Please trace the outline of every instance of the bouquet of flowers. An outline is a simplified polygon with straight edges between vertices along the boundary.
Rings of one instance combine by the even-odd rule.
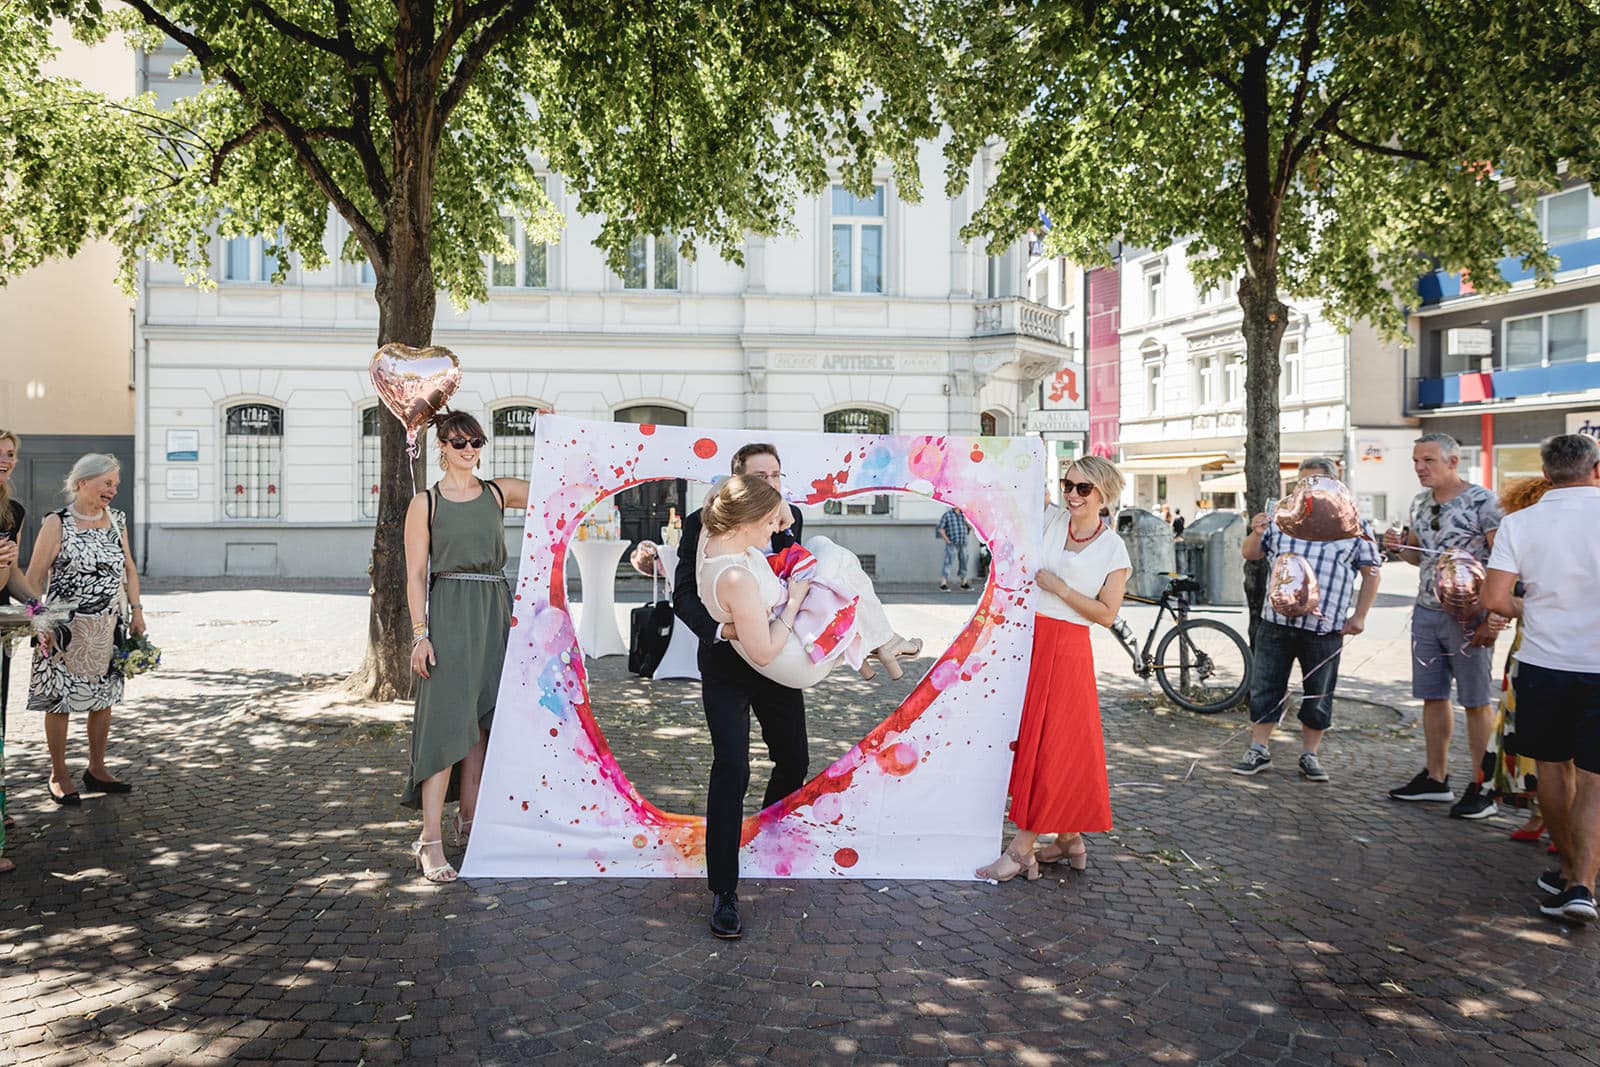
[[[130,627],[112,651],[111,670],[128,679],[156,668],[161,663],[161,650],[149,641],[147,634],[134,632]]]

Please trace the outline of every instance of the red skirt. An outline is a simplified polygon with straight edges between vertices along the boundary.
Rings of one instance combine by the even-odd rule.
[[[1009,787],[1011,797],[1010,818],[1018,828],[1039,833],[1103,832],[1112,828],[1104,748],[1090,634],[1087,626],[1037,615],[1035,624],[1032,658]]]

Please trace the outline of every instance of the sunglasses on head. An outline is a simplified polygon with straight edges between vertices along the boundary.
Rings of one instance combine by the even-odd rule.
[[[1096,488],[1094,484],[1089,482],[1072,482],[1068,481],[1063,483],[1063,493],[1069,495],[1075,492],[1079,497],[1087,498]]]
[[[469,447],[475,449],[481,449],[486,442],[486,438],[476,436],[469,438],[450,437],[445,442],[452,448],[459,451]]]

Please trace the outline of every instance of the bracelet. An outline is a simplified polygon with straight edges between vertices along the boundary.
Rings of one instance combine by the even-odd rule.
[[[130,603],[129,606],[131,610],[136,611],[142,611],[142,605],[138,603]]]
[[[413,647],[425,640],[430,640],[430,636],[426,631],[413,637]]]
[[[421,636],[427,634],[427,625],[426,620],[412,623],[412,631],[414,636]]]

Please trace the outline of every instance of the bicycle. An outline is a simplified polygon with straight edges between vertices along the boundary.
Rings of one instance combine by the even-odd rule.
[[[1119,616],[1110,627],[1131,658],[1135,675],[1147,681],[1153,673],[1163,692],[1180,707],[1202,714],[1213,714],[1238,705],[1248,692],[1251,667],[1251,654],[1246,640],[1228,625],[1212,619],[1189,619],[1190,607],[1184,594],[1200,591],[1200,584],[1184,574],[1164,573],[1170,582],[1157,600],[1126,594],[1125,600],[1158,606],[1156,617],[1141,649],[1127,622]],[[1155,643],[1164,615],[1170,612],[1177,624]]]

